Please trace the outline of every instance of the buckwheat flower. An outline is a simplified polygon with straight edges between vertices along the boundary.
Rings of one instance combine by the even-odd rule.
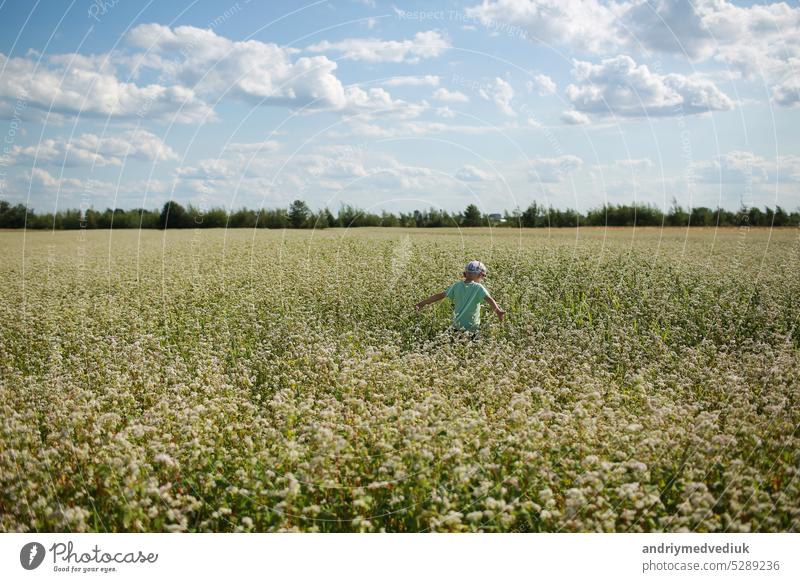
[[[154,458],[155,461],[163,464],[170,467],[176,466],[177,464],[174,459],[165,453],[158,453]]]
[[[636,460],[630,460],[625,463],[625,466],[632,470],[636,472],[646,472],[648,468],[646,464]]]
[[[483,518],[483,512],[481,511],[472,511],[466,515],[466,519],[472,523],[476,523],[480,522]]]

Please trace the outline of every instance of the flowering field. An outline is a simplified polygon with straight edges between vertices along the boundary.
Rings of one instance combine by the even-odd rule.
[[[336,229],[324,231],[0,232],[0,531],[797,531],[800,507],[800,237],[792,230],[499,230]],[[483,337],[471,343],[449,335],[446,301],[416,313],[413,304],[458,278],[464,263],[475,257],[490,267],[486,285],[508,315],[504,326],[485,308]]]

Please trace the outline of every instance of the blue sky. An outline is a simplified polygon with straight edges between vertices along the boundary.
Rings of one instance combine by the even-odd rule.
[[[797,4],[703,1],[494,0],[430,3],[338,0],[334,2],[137,2],[118,0],[59,2],[0,2],[0,198],[45,211],[70,207],[157,207],[169,198],[203,207],[277,207],[302,197],[315,209],[349,203],[378,212],[430,207],[458,210],[473,202],[489,213],[539,203],[585,210],[605,202],[695,206],[780,205],[791,210],[800,206],[800,117],[800,9]]]

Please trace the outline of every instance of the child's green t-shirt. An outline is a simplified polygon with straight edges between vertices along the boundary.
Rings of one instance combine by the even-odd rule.
[[[454,302],[453,326],[471,331],[478,330],[480,326],[480,318],[481,304],[484,298],[489,295],[488,291],[482,284],[475,282],[458,281],[449,286],[444,294]]]

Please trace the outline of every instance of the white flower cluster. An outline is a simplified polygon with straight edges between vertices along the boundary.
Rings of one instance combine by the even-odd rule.
[[[0,531],[795,531],[800,517],[800,404],[800,265],[792,252],[797,232],[616,231],[473,232],[409,230],[357,230],[313,232],[243,231],[89,232],[80,240],[70,233],[0,233]],[[481,337],[473,341],[447,332],[451,308],[443,301],[417,314],[413,303],[457,279],[465,261],[478,256],[491,270],[485,285],[509,314],[504,326],[487,317]]]

